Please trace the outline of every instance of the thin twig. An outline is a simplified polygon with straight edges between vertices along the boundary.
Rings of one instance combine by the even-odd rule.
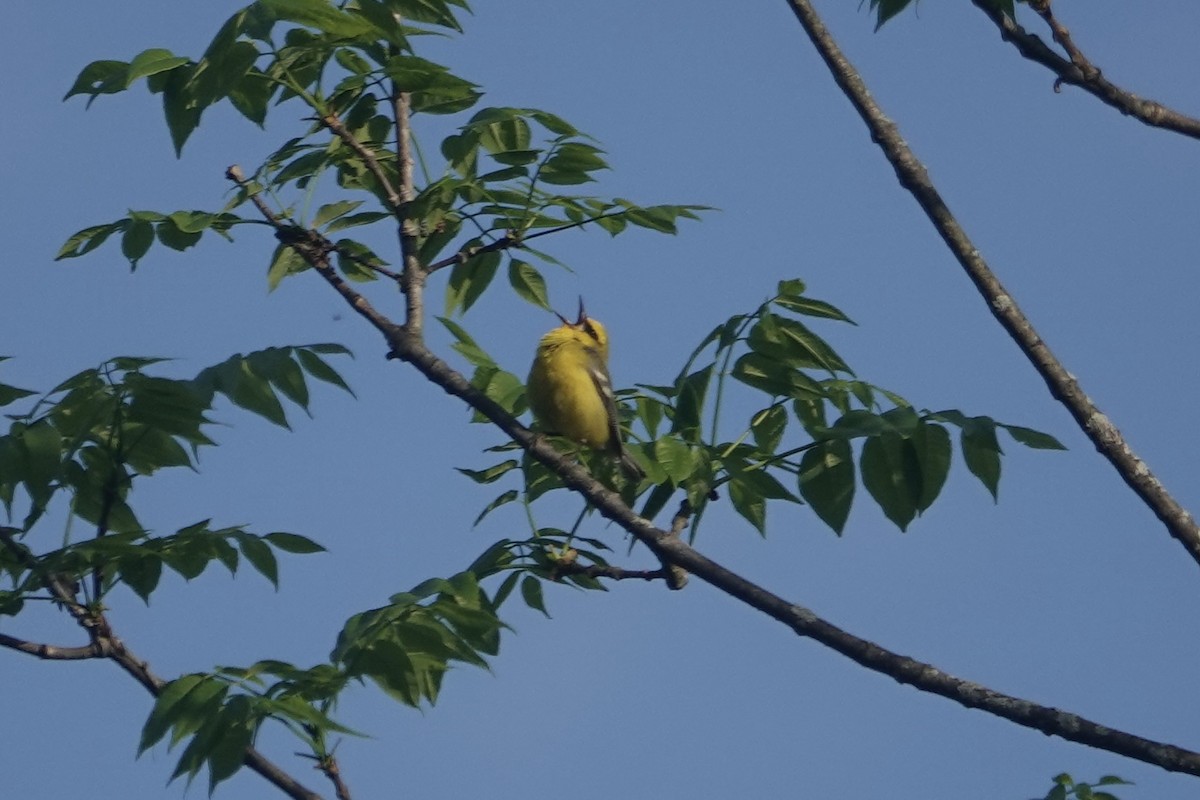
[[[368,170],[383,190],[389,207],[398,220],[401,220],[404,200],[401,193],[394,188],[386,172],[373,151],[357,139],[346,127],[338,116],[331,112],[320,118],[321,123],[337,136],[361,158]]]
[[[331,754],[321,758],[318,762],[317,767],[328,779],[334,787],[337,800],[352,800],[349,788],[341,777],[340,768],[335,756]]]
[[[627,213],[624,211],[612,214],[604,214],[532,233],[516,235],[512,231],[497,240],[480,247],[466,248],[450,256],[433,263],[425,268],[428,274],[443,268],[459,264],[484,253],[523,246],[527,242],[545,236],[558,233],[585,225],[603,219],[619,217]]]
[[[988,265],[932,183],[924,167],[869,93],[858,72],[842,53],[808,0],[787,0],[844,94],[851,102],[895,171],[902,186],[912,194],[988,305],[989,310],[1041,375],[1053,397],[1064,405],[1100,453],[1107,458],[1127,485],[1137,494],[1200,565],[1200,528],[1190,514],[1178,503],[1130,447],[1114,424],[1100,411],[1049,348]]]
[[[643,580],[647,582],[657,580],[667,580],[670,571],[665,567],[653,570],[633,570],[611,565],[567,563],[559,562],[554,567],[553,576],[557,578],[570,575],[582,575],[594,578],[607,578],[613,580]]]
[[[104,657],[104,654],[98,646],[94,644],[66,647],[33,642],[0,633],[0,646],[30,655],[46,660],[84,660]]]
[[[489,252],[502,251],[509,248],[522,246],[523,240],[506,234],[506,235],[494,241],[482,246],[464,248],[453,255],[433,263],[426,268],[427,274],[449,266],[453,266],[465,263],[471,259]]]
[[[1200,139],[1200,119],[1188,116],[1157,102],[1140,97],[1115,85],[1102,76],[1102,72],[1086,58],[1070,37],[1066,29],[1052,14],[1047,3],[1030,3],[1050,27],[1054,37],[1068,53],[1069,59],[1063,58],[1035,34],[1030,33],[997,8],[995,3],[988,0],[972,0],[973,4],[983,12],[999,29],[1002,39],[1011,43],[1024,58],[1044,66],[1056,75],[1055,86],[1057,92],[1064,83],[1077,86],[1123,114],[1131,116],[1148,125],[1173,131],[1192,138]],[[1044,6],[1044,13],[1038,6]]]
[[[350,260],[366,269],[373,271],[399,284],[403,278],[400,274],[381,266],[373,264],[364,257],[357,255],[345,248],[335,244],[334,246],[339,255]]]
[[[1083,54],[1075,44],[1068,30],[1052,13],[1050,0],[1033,0],[1028,4],[1043,20],[1051,30],[1053,39],[1060,44],[1068,55],[1072,63],[1078,68],[1084,79],[1090,81],[1100,76],[1100,70],[1093,65]]]
[[[350,306],[376,328],[386,340],[390,358],[407,362],[434,384],[479,411],[532,456],[559,476],[567,487],[579,493],[601,513],[648,547],[660,560],[678,566],[733,597],[786,625],[799,636],[811,638],[867,668],[919,689],[1063,739],[1103,749],[1170,770],[1200,776],[1200,753],[1161,743],[1095,723],[1080,716],[1027,701],[945,673],[931,665],[888,650],[838,628],[806,608],[787,601],[707,558],[682,540],[679,514],[673,523],[674,533],[660,529],[627,506],[618,493],[608,488],[573,459],[553,448],[545,436],[538,436],[431,351],[424,342],[377,311],[332,268],[320,248],[300,245],[298,251]]]

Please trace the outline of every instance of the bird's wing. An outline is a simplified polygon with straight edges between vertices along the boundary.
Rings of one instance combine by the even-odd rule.
[[[589,355],[588,371],[597,392],[600,396],[605,408],[609,435],[608,448],[613,453],[621,453],[621,434],[619,424],[619,417],[610,375],[608,370],[597,352],[590,350]]]

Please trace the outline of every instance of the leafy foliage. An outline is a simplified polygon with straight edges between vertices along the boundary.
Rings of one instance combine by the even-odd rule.
[[[304,669],[276,660],[259,661],[247,667],[221,667],[209,673],[192,673],[169,683],[160,693],[143,727],[139,755],[166,738],[171,749],[188,739],[171,776],[192,779],[207,766],[210,791],[241,768],[245,752],[266,719],[281,723],[320,760],[330,754],[330,734],[360,735],[331,716],[341,692],[353,683],[369,678],[393,698],[413,707],[435,702],[446,670],[455,661],[487,668],[486,657],[498,653],[501,623],[473,574],[466,572],[447,579],[433,579],[390,599],[389,605],[351,616],[339,636],[328,662]]]
[[[1095,787],[1108,787],[1122,785],[1132,785],[1132,783],[1116,776],[1110,775],[1103,776],[1095,784],[1081,783],[1076,783],[1068,773],[1062,773],[1054,778],[1054,785],[1042,800],[1068,800],[1073,797],[1077,800],[1119,800],[1116,796],[1109,791],[1099,790]]]
[[[880,29],[884,24],[911,5],[916,6],[918,0],[870,0],[868,8],[876,13],[876,32]],[[1025,3],[1029,0],[991,0],[987,0],[989,5],[1011,18],[1015,18],[1015,2]]]
[[[310,228],[326,236],[345,230],[397,221],[398,154],[390,140],[393,125],[390,93],[405,92],[414,114],[457,114],[473,108],[482,95],[476,86],[412,52],[412,38],[436,30],[460,31],[454,2],[373,0],[335,7],[324,0],[260,0],[231,16],[198,61],[158,49],[146,50],[129,62],[97,61],[85,67],[66,96],[95,97],[127,90],[144,78],[152,92],[163,94],[164,114],[179,153],[209,106],[225,101],[256,124],[263,125],[269,110],[286,103],[301,103],[317,123],[270,154],[221,211],[133,212],[125,218],[77,231],[61,246],[59,260],[85,255],[120,233],[122,253],[134,269],[156,241],[178,251],[194,246],[209,229],[227,239],[233,226],[265,223],[233,213],[250,199],[270,198],[297,190],[312,192],[321,176],[330,171],[347,197],[321,205],[310,218],[283,206],[277,212],[279,220],[297,229]],[[625,199],[563,193],[563,188],[588,184],[608,165],[595,141],[558,116],[538,109],[497,107],[478,110],[440,143],[445,163],[438,175],[428,170],[400,217],[416,237],[418,262],[430,272],[449,267],[444,313],[466,312],[492,283],[506,257],[508,282],[519,297],[541,308],[551,307],[544,277],[530,261],[510,253],[517,250],[552,266],[561,263],[528,243],[551,232],[592,225],[616,235],[631,226],[675,234],[680,219],[696,219],[697,205],[639,205]],[[339,270],[352,281],[374,281],[388,264],[357,238],[327,239]],[[267,272],[270,288],[311,266],[285,241],[274,252]]]
[[[147,373],[163,359],[120,357],[72,376],[43,395],[4,386],[11,398],[31,401],[25,410],[10,413],[9,433],[0,436],[0,499],[9,518],[24,507],[21,527],[12,529],[15,542],[28,536],[58,496],[64,496],[70,516],[94,527],[95,535],[33,558],[31,563],[15,560],[0,563],[11,584],[0,614],[18,613],[25,597],[41,588],[47,573],[77,579],[91,573],[100,576],[101,593],[123,583],[148,602],[165,566],[189,579],[198,576],[214,559],[235,572],[240,556],[275,584],[279,580],[274,550],[299,553],[320,551],[320,546],[303,537],[281,532],[258,536],[240,527],[210,529],[207,520],[184,528],[167,537],[154,537],[142,527],[130,503],[135,480],[169,467],[194,467],[198,448],[215,444],[204,431],[217,395],[278,424],[287,425],[280,394],[307,412],[310,400],[308,377],[348,387],[322,356],[349,352],[337,344],[269,349],[232,357],[186,381]]]

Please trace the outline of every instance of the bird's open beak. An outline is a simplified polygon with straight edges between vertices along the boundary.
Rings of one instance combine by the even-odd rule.
[[[580,327],[588,320],[582,296],[579,297],[578,318],[574,323],[570,322],[566,317],[556,311],[554,313],[564,325],[575,327]]]

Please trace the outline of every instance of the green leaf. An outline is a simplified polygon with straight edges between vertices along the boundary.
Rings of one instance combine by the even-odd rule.
[[[117,222],[93,226],[79,231],[72,235],[63,245],[55,257],[55,260],[78,257],[96,249],[114,233],[125,230],[129,224],[129,220],[121,220]]]
[[[149,597],[158,584],[161,577],[163,560],[154,554],[139,558],[126,557],[121,559],[118,574],[119,580],[127,585],[149,606]]]
[[[807,316],[831,319],[847,322],[851,324],[856,324],[838,308],[826,302],[807,297],[793,296],[782,296],[773,301],[779,306],[795,313]]]
[[[672,432],[681,434],[684,438],[693,441],[698,441],[703,425],[702,419],[707,391],[715,364],[710,364],[697,370],[677,381],[678,399],[672,424]]]
[[[278,588],[278,564],[274,553],[269,546],[255,535],[246,533],[236,533],[235,537],[242,554],[255,570],[271,581],[274,587]]]
[[[75,95],[85,94],[89,96],[88,108],[96,97],[102,94],[114,94],[125,90],[129,84],[130,65],[125,62],[110,60],[92,61],[80,72],[72,86],[63,98],[64,101]]]
[[[307,348],[297,348],[295,354],[302,368],[310,375],[315,378],[342,388],[354,397],[354,392],[335,369],[331,367],[315,353],[331,351],[323,350],[318,346],[311,346]],[[347,354],[350,352],[339,346],[339,350],[332,352],[343,352]]]
[[[25,487],[36,506],[45,506],[53,491],[51,484],[58,474],[61,464],[63,440],[58,430],[47,421],[42,420],[24,429],[20,436],[20,442],[24,452],[25,468]]]
[[[311,227],[318,228],[332,221],[342,217],[362,205],[364,201],[354,201],[344,200],[321,206],[311,221]]]
[[[260,55],[255,44],[243,40],[223,42],[214,41],[194,70],[188,91],[199,110],[208,107],[225,98],[241,84]]]
[[[36,394],[36,392],[5,384],[0,384],[0,407],[3,407],[23,398]]]
[[[754,352],[782,362],[796,369],[823,369],[832,373],[841,372],[854,374],[849,367],[825,340],[818,336],[799,321],[771,314],[764,314],[750,332],[747,343]]]
[[[275,290],[283,279],[310,269],[311,265],[297,252],[291,246],[281,243],[276,247],[267,275],[269,292]]]
[[[177,251],[183,251],[193,246],[201,239],[202,235],[201,231],[185,231],[181,229],[175,219],[169,218],[158,223],[155,228],[157,236],[160,242],[168,247]]]
[[[311,539],[297,534],[285,532],[272,532],[263,536],[262,540],[276,548],[285,552],[297,554],[307,554],[325,552],[326,548]]]
[[[341,216],[330,223],[327,229],[328,232],[334,232],[348,228],[372,224],[380,220],[392,217],[392,214],[385,212],[360,212],[362,213],[345,216]]]
[[[923,423],[910,440],[921,469],[921,494],[917,504],[918,513],[922,513],[930,507],[939,494],[944,485],[950,471],[952,449],[951,438],[945,428],[937,424]]]
[[[519,498],[519,492],[515,490],[507,490],[492,500],[480,513],[473,522],[472,526],[476,527],[494,510],[502,506],[515,501]]]
[[[994,421],[986,417],[973,417],[961,431],[961,446],[965,462],[970,472],[978,478],[993,496],[994,501],[998,501],[998,486],[1001,470],[1000,455],[1001,451],[996,435]]]
[[[1017,442],[1034,449],[1063,450],[1068,449],[1051,435],[1032,429],[1020,426],[1002,424],[998,427],[1004,428]]]
[[[217,785],[231,777],[243,766],[247,750],[252,744],[258,725],[251,704],[250,698],[244,695],[234,695],[222,710],[218,718],[220,730],[213,745],[206,755],[209,771],[209,794],[212,795]]]
[[[224,394],[236,405],[261,416],[270,421],[284,428],[290,428],[283,407],[269,381],[254,372],[248,359],[239,354],[222,363],[203,372],[214,389]]]
[[[663,469],[675,485],[680,485],[687,481],[694,473],[696,468],[696,460],[691,448],[686,444],[678,439],[668,436],[657,440],[654,444],[654,462]]]
[[[175,211],[167,217],[182,234],[199,234],[211,227],[216,217],[213,213],[201,211]]]
[[[607,163],[599,155],[602,151],[595,146],[579,142],[567,142],[559,145],[539,168],[538,176],[540,181],[553,185],[575,185],[594,180],[588,173],[608,168]]]
[[[153,707],[143,727],[137,753],[139,756],[162,739],[171,728],[183,709],[183,702],[187,696],[203,682],[204,676],[197,674],[189,674],[181,677],[167,684],[156,699]]]
[[[437,317],[438,321],[455,337],[456,341],[451,347],[461,354],[473,365],[477,367],[497,368],[495,362],[461,325],[445,317]]]
[[[252,354],[248,358],[255,372],[270,381],[273,387],[298,406],[309,412],[310,393],[302,370],[292,357],[294,353],[293,348],[276,348],[272,347]]]
[[[242,77],[238,83],[229,90],[228,97],[231,104],[238,112],[261,128],[265,123],[270,100],[277,88],[261,70],[251,67]]]
[[[457,471],[479,484],[489,484],[495,482],[514,469],[519,468],[519,462],[514,459],[510,459],[483,470],[472,470],[464,468],[456,468]]]
[[[452,268],[446,291],[445,313],[448,317],[460,308],[463,314],[480,298],[495,276],[501,261],[501,254],[496,251],[489,251],[466,259]]]
[[[509,278],[511,286],[521,298],[538,307],[547,310],[551,310],[545,280],[537,269],[526,262],[516,259],[511,259],[509,265]]]
[[[185,57],[175,56],[167,49],[153,48],[145,50],[139,54],[129,63],[126,75],[126,86],[132,85],[138,79],[170,70],[187,63],[189,59]]]
[[[853,409],[843,414],[828,431],[829,434],[848,438],[869,437],[888,432],[892,429],[882,417],[864,409]]]
[[[131,270],[135,270],[140,259],[146,254],[154,240],[155,236],[154,228],[150,223],[143,220],[134,220],[124,232],[121,245],[122,253],[129,261]]]
[[[893,433],[886,433],[868,438],[864,443],[860,462],[863,484],[884,512],[885,516],[904,531],[915,517],[922,492],[920,467],[911,444],[905,438]]]
[[[540,581],[532,575],[527,575],[522,579],[520,589],[523,600],[528,607],[542,612],[545,616],[550,617],[545,607],[542,587]]]
[[[788,415],[786,409],[780,405],[774,405],[760,411],[752,418],[750,426],[751,433],[758,448],[764,453],[773,454],[778,447],[785,431],[788,421]]]
[[[870,0],[870,9],[876,10],[877,14],[877,19],[875,30],[877,31],[889,20],[905,9],[913,0]]]
[[[354,38],[366,35],[374,36],[383,33],[363,16],[349,14],[325,0],[258,0],[258,4],[263,7],[276,18],[293,22],[339,37]]]
[[[801,496],[811,506],[818,517],[839,535],[843,532],[851,508],[856,486],[852,447],[847,440],[836,439],[817,443],[801,457],[798,485]]]
[[[198,127],[203,108],[197,101],[192,91],[191,79],[197,68],[181,66],[162,74],[166,76],[162,91],[164,112],[176,156],[181,155],[182,148],[193,131]]]
[[[766,536],[766,500],[762,496],[748,488],[744,482],[735,480],[729,483],[729,493],[734,509],[755,527],[761,535]]]
[[[824,397],[824,392],[816,381],[785,363],[760,353],[750,352],[742,355],[735,363],[731,373],[734,378],[773,397],[786,397],[794,399],[809,398],[820,399]]]

